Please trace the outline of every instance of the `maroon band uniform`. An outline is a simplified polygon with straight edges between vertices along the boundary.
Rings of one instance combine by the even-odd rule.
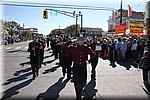
[[[72,47],[68,48],[68,52],[71,54],[73,62],[74,62],[73,65],[73,77],[76,94],[76,98],[79,99],[81,99],[81,93],[83,88],[86,84],[87,78],[87,69],[86,62],[86,58],[88,55],[88,54],[94,57],[96,56],[96,53],[88,47],[83,45],[82,46],[76,45],[74,46],[70,46]]]

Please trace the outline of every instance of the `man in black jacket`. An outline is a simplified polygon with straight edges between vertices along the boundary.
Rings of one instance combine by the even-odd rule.
[[[39,76],[38,75],[39,70],[38,72],[39,68],[40,60],[40,42],[39,44],[38,39],[35,35],[33,38],[33,41],[29,43],[28,50],[26,51],[30,52],[30,61],[33,75],[33,79],[34,81],[35,77]]]
[[[97,43],[97,39],[95,38],[94,38],[92,43],[90,45],[92,50],[95,51],[96,55],[96,57],[92,58],[94,57],[90,57],[89,63],[91,63],[92,68],[91,75],[91,79],[97,80],[96,79],[96,67],[98,63],[98,56],[100,52],[100,50],[96,50],[96,46],[100,46],[101,45]]]

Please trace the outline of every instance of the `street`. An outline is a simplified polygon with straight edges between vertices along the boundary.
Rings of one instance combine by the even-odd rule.
[[[44,61],[47,65],[42,65],[39,75],[35,80],[31,80],[32,78],[32,74],[29,59],[29,52],[27,52],[28,44],[31,41],[27,41],[27,42],[16,43],[13,45],[7,45],[3,46],[4,65],[3,66],[2,70],[4,74],[3,75],[3,82],[2,84],[3,90],[1,91],[6,99],[16,99],[20,98],[45,100],[45,99],[49,97],[53,97],[55,99],[65,99],[63,98],[75,99],[75,93],[74,84],[70,80],[66,80],[67,76],[63,77],[62,72],[61,73],[62,68],[56,64],[60,61],[54,60],[54,56],[52,56],[52,53],[45,48],[45,52]],[[88,99],[89,97],[93,97],[93,99],[103,100],[114,99],[119,99],[117,100],[124,99],[130,99],[149,100],[150,98],[150,93],[148,93],[142,81],[142,70],[136,68],[131,65],[128,64],[128,62],[120,63],[116,63],[116,67],[114,67],[110,66],[110,64],[109,60],[104,60],[100,58],[99,61],[96,71],[97,77],[96,75],[96,80],[91,80],[91,66],[92,65],[88,64],[87,69],[88,79],[87,84],[84,89],[82,95],[85,99]]]

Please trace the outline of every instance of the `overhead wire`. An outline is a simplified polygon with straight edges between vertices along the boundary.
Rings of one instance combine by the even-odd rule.
[[[55,4],[43,3],[39,3],[25,2],[18,2],[8,1],[10,2],[6,1],[8,2],[3,1],[2,3],[7,4],[7,3],[10,4],[8,3],[13,4],[26,4],[39,5],[44,5],[55,6],[68,7],[76,7],[85,8],[89,8],[100,9],[101,8],[106,9],[110,9],[115,10],[115,8],[105,7],[89,6],[87,6],[83,5],[85,6],[81,5],[83,6],[79,5],[72,5],[66,4],[68,5],[64,4]]]
[[[17,4],[4,4],[2,5],[15,6],[19,6],[32,7],[41,7],[45,8],[43,7],[50,8],[60,8],[73,9],[77,9],[90,10],[99,10],[112,11],[112,9],[105,9],[103,8],[104,9],[100,8],[102,9],[98,8],[100,9],[94,8],[81,8],[77,7],[79,8],[73,7],[62,7],[50,6],[46,6],[38,5],[40,6],[36,5],[31,5]]]
[[[71,9],[75,9],[90,10],[98,10],[96,11],[101,10],[110,11],[117,10],[115,8],[105,7],[100,7],[92,6],[88,6],[74,5],[69,5],[59,4],[55,4],[41,3],[36,3],[22,2],[13,2],[9,1],[11,2],[2,2],[2,5],[9,6],[16,6],[20,7],[18,6],[23,7],[34,7],[47,8],[45,9],[52,8],[58,8]],[[58,12],[65,15],[66,15],[66,14],[62,12]],[[68,16],[71,17],[73,16]]]

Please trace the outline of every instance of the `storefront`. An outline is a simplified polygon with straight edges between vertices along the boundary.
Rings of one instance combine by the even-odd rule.
[[[130,23],[128,24],[123,24],[115,26],[115,32],[114,36],[133,36],[138,37],[145,36],[144,28],[144,24],[136,24]]]

